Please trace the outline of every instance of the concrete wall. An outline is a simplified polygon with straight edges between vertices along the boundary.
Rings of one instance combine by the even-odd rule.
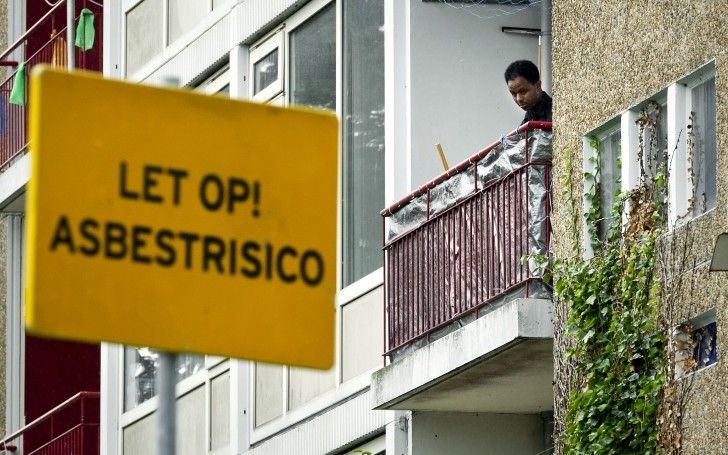
[[[529,59],[536,62],[538,55],[538,37],[506,34],[501,31],[502,26],[540,28],[540,8],[534,7],[510,15],[488,18],[499,7],[492,5],[480,6],[468,5],[469,9],[481,17],[439,2],[427,3],[417,0],[411,0],[410,5],[411,139],[412,190],[444,171],[434,145],[441,142],[451,166],[459,162],[518,126],[525,113],[512,101],[502,76],[508,64],[517,59]]]
[[[467,454],[498,455],[535,455],[545,450],[542,417],[537,415],[499,414],[454,413],[419,412],[412,414],[410,454],[418,455]]]
[[[692,283],[684,287],[684,293],[669,303],[676,312],[676,322],[684,321],[713,307],[717,309],[719,354],[727,352],[728,326],[726,315],[728,296],[725,274],[718,273],[708,274],[707,268],[717,234],[726,230],[728,207],[728,63],[726,51],[728,44],[728,2],[708,0],[668,0],[656,2],[586,2],[575,0],[553,2],[553,24],[554,138],[554,175],[562,174],[567,149],[575,150],[574,163],[582,163],[580,138],[595,127],[654,94],[714,58],[716,67],[717,119],[717,209],[691,221],[678,235],[689,240],[686,263],[691,265],[686,275]],[[724,423],[728,415],[728,364],[720,358],[717,366],[696,373],[691,403],[686,410],[686,427],[683,432],[685,453],[728,453],[728,432]],[[555,198],[554,223],[561,255],[568,254],[571,243],[565,198]],[[578,167],[571,176],[576,185],[577,191],[581,191],[582,173]],[[565,310],[557,308],[557,334],[563,327]],[[557,372],[558,387],[565,384]],[[557,414],[564,403],[556,401]],[[556,359],[560,359],[557,335]],[[554,194],[563,194],[557,187]]]

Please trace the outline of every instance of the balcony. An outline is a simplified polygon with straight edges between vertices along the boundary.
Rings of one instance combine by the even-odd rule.
[[[52,455],[63,454],[86,455],[99,455],[99,392],[80,392],[16,432],[6,437],[0,441],[0,450],[11,453],[23,453],[29,455]]]
[[[382,212],[385,222],[385,354],[391,363],[372,377],[376,409],[413,409],[527,413],[548,410],[551,406],[552,351],[551,294],[535,256],[548,254],[551,240],[551,122],[529,122],[428,183]]]
[[[46,6],[45,2],[28,2],[29,7],[28,14],[35,13],[42,16],[28,30],[0,55],[0,66],[8,68],[4,74],[5,79],[0,85],[0,171],[4,171],[28,150],[27,126],[28,76],[33,67],[39,64],[48,64],[56,67],[81,69],[95,71],[102,71],[102,8],[99,1],[81,0],[59,0],[52,6]],[[93,47],[85,51],[74,45],[76,26],[83,9],[89,9],[94,15],[95,42]],[[66,11],[71,8],[75,18],[69,31]],[[22,84],[24,89],[15,86]],[[17,75],[21,67],[23,72]]]

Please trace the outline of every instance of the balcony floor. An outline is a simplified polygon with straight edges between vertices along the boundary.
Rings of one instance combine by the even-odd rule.
[[[515,299],[493,310],[471,323],[409,354],[372,375],[373,404],[375,409],[392,409],[508,413],[538,413],[552,409],[553,347],[552,304],[551,300],[531,299]]]

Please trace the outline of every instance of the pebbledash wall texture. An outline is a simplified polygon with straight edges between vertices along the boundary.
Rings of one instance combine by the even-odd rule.
[[[680,323],[715,307],[718,329],[718,364],[692,374],[693,387],[685,413],[682,444],[683,453],[728,453],[728,362],[725,355],[728,351],[728,272],[707,272],[716,235],[728,230],[728,0],[621,0],[607,1],[555,0],[553,6],[554,175],[562,175],[567,168],[567,156],[573,152],[572,180],[575,184],[574,194],[580,213],[583,183],[582,144],[583,136],[633,106],[649,98],[714,59],[716,72],[717,160],[717,207],[670,234],[663,241],[679,238],[688,240],[687,261],[682,274],[690,282],[669,305],[676,311],[675,320]],[[563,334],[566,309],[556,302],[555,377],[555,412],[557,437],[562,427],[571,371],[563,355],[566,340]],[[568,202],[555,178],[553,219],[555,232],[556,254],[562,257],[570,255],[573,236],[568,213]],[[679,268],[673,261],[667,266]],[[558,454],[564,448],[557,443]]]

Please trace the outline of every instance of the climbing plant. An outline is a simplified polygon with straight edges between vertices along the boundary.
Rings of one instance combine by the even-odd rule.
[[[661,300],[664,294],[658,259],[658,239],[665,222],[665,159],[654,167],[644,166],[645,143],[640,141],[640,170],[651,173],[650,178],[641,178],[639,186],[631,192],[618,195],[608,218],[602,217],[599,177],[599,156],[593,157],[592,164],[597,171],[585,176],[587,192],[584,199],[588,205],[584,214],[587,225],[586,234],[594,252],[591,258],[582,257],[580,244],[573,244],[571,250],[578,253],[568,258],[554,259],[553,266],[555,300],[569,309],[566,332],[571,341],[566,357],[574,371],[572,389],[567,406],[563,439],[563,451],[568,454],[642,454],[657,453],[659,444],[661,404],[667,375],[667,334],[660,318]],[[564,187],[566,199],[574,205],[573,185]],[[569,212],[575,234],[579,229],[572,208]],[[571,174],[573,158],[565,157],[566,171]],[[608,224],[606,229],[598,229],[599,222]],[[598,144],[593,140],[592,149],[599,151]],[[574,242],[580,242],[578,235],[573,235]],[[643,117],[642,125],[650,126]]]

